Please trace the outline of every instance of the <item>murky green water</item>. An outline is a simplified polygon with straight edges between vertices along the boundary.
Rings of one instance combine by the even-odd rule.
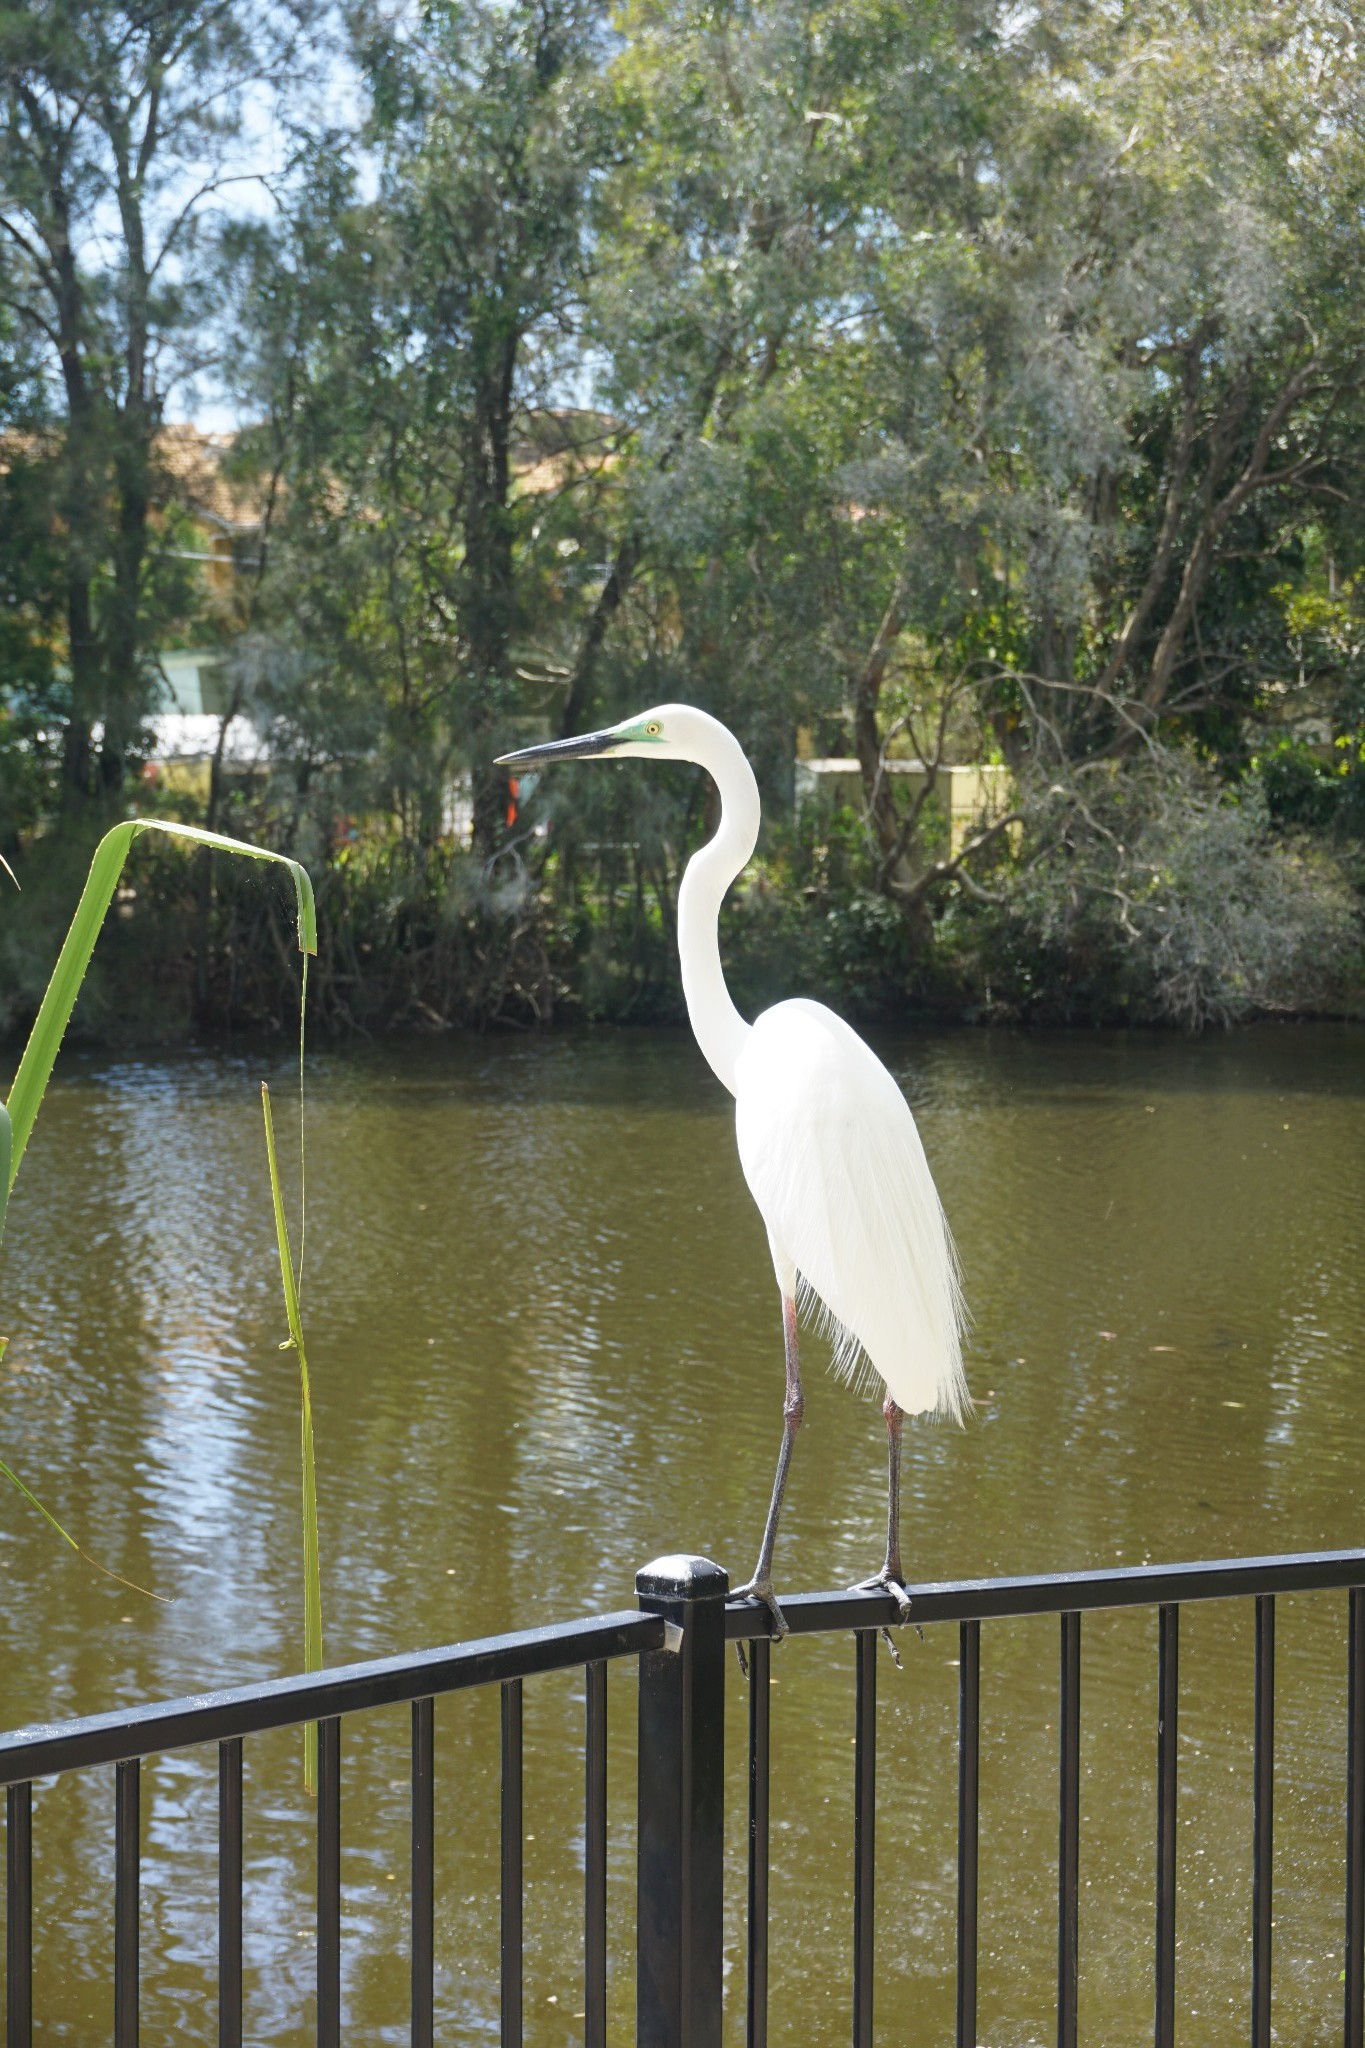
[[[614,1037],[322,1054],[311,1065],[307,1306],[316,1398],[328,1660],[343,1661],[631,1602],[635,1567],[667,1550],[700,1549],[747,1576],[771,1479],[783,1385],[777,1307],[762,1230],[738,1172],[726,1101],[683,1036]],[[975,1321],[970,1374],[979,1414],[967,1431],[916,1427],[906,1455],[907,1571],[925,1578],[1355,1544],[1365,1539],[1359,1446],[1365,1414],[1365,1031],[1312,1026],[1206,1040],[923,1036],[884,1047],[912,1097],[960,1244]],[[45,1109],[11,1214],[0,1294],[0,1446],[101,1558],[174,1598],[158,1607],[87,1571],[8,1492],[0,1500],[0,1722],[9,1725],[294,1670],[300,1650],[296,1373],[279,1306],[255,1082],[268,1071],[285,1114],[288,1065],[277,1054],[107,1063],[70,1058]],[[791,1643],[774,1657],[773,2026],[784,2048],[846,2039],[851,1921],[852,1645]],[[991,1626],[983,1646],[981,2041],[1016,2048],[1053,2037],[1056,1624]],[[957,1633],[934,1628],[880,1677],[879,2039],[916,2046],[952,2038]],[[1216,2047],[1244,2040],[1249,1992],[1251,1613],[1217,1606],[1188,1610],[1182,1638],[1180,1981],[1183,2039]],[[1081,2032],[1103,2048],[1150,2039],[1155,1618],[1097,1616],[1085,1630]],[[1343,1837],[1344,1595],[1280,1602],[1276,2037],[1304,2048],[1338,2033]],[[144,2043],[206,2041],[214,2032],[216,1761],[197,1752],[153,1761],[144,1779]],[[345,2012],[352,2042],[400,2042],[406,2017],[406,1715],[397,1710],[348,1723],[344,1740]],[[496,2039],[496,1699],[464,1695],[438,1708],[439,2038],[452,2043]],[[35,1797],[39,2039],[95,2045],[111,2032],[112,1774],[42,1786]],[[546,2047],[579,2039],[581,1679],[539,1681],[527,1689],[527,2041]],[[248,1744],[248,2038],[302,2044],[311,2022],[313,1820],[293,1736]],[[778,1575],[789,1589],[843,1584],[879,1561],[884,1446],[877,1408],[824,1377],[813,1360]],[[633,2009],[633,1681],[624,1666],[611,1676],[613,2030],[626,2043]],[[729,2040],[742,2041],[743,1714],[732,1686]]]

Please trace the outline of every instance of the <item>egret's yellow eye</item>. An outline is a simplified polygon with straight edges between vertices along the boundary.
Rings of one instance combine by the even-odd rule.
[[[656,737],[660,736],[662,729],[659,721],[649,721],[645,727],[645,734],[649,737]]]

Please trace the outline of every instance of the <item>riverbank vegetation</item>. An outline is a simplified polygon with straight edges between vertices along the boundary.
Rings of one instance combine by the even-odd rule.
[[[864,1016],[1143,1019],[1193,1026],[1256,1012],[1359,1007],[1365,853],[1364,138],[1356,26],[1348,9],[1148,1],[1124,11],[820,0],[692,9],[673,0],[448,0],[418,9],[97,5],[10,10],[1,47],[0,849],[26,886],[0,928],[0,1022],[23,1023],[51,964],[47,918],[112,814],[173,815],[298,855],[318,881],[317,1022],[334,1030],[677,1015],[672,925],[678,875],[708,824],[709,790],[689,771],[614,770],[511,789],[493,759],[504,747],[685,698],[728,720],[755,759],[767,815],[758,861],[727,913],[727,953],[746,1001],[817,992]],[[148,851],[116,907],[87,1021],[148,1032],[288,1018],[294,985],[287,911],[206,855],[196,873]],[[168,649],[206,649],[197,756],[167,741]],[[224,210],[267,102],[291,139],[261,206]],[[239,428],[214,438],[167,425],[195,385],[227,395]],[[949,766],[995,767],[973,816],[946,803]]]

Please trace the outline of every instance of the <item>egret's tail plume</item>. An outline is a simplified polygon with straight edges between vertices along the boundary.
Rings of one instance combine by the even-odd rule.
[[[891,1386],[861,1338],[833,1312],[810,1282],[799,1276],[796,1302],[802,1321],[831,1346],[830,1370],[862,1396],[879,1392],[884,1382]],[[963,1424],[973,1416],[974,1408],[961,1357],[961,1339],[970,1323],[962,1293],[957,1259],[950,1242],[952,1340],[943,1346],[945,1363],[938,1376],[936,1397],[917,1411],[901,1401],[895,1386],[890,1389],[908,1413],[926,1412]],[[898,1373],[898,1383],[906,1385]]]

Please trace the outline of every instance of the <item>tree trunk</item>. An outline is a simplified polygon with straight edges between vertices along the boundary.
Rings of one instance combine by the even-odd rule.
[[[511,407],[518,338],[513,334],[500,339],[494,360],[478,394],[473,427],[465,522],[465,625],[468,650],[468,706],[465,724],[473,798],[473,844],[486,859],[496,851],[505,832],[506,781],[492,763],[503,734],[502,717],[507,692],[514,589],[513,526],[510,502]]]
[[[83,355],[83,294],[70,237],[66,194],[59,165],[54,165],[50,197],[55,225],[52,248],[59,355],[67,412],[63,465],[63,495],[67,533],[65,556],[65,604],[70,674],[70,707],[62,744],[61,809],[69,818],[85,814],[93,796],[93,728],[102,713],[102,666],[94,616],[92,590],[99,552],[98,535],[104,484],[102,433],[97,403],[86,376]]]
[[[142,659],[142,583],[150,505],[151,429],[148,409],[140,399],[128,403],[118,426],[119,441],[114,464],[118,506],[111,592],[106,630],[105,721],[100,757],[100,787],[106,803],[118,803],[127,777],[128,757],[146,709],[146,676]]]
[[[854,735],[865,800],[883,867],[896,859],[900,838],[900,822],[889,777],[885,774],[879,725],[879,700],[889,654],[903,624],[904,581],[898,582],[867,658],[857,677],[854,696]]]
[[[106,635],[106,712],[99,781],[106,802],[116,805],[126,780],[129,754],[146,708],[146,676],[142,660],[143,574],[147,546],[154,436],[158,425],[157,409],[148,394],[149,280],[141,183],[156,146],[159,90],[154,84],[149,93],[145,129],[135,154],[123,111],[106,100],[105,124],[115,150],[118,200],[127,269],[123,402],[117,418],[113,456],[118,519],[114,537],[112,586]]]

